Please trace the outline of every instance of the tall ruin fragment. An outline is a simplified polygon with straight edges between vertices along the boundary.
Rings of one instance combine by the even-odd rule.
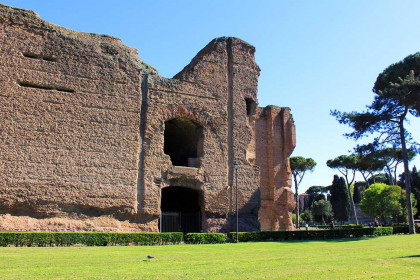
[[[45,22],[34,12],[0,5],[0,230],[105,231],[192,231],[225,232],[235,229],[236,180],[239,193],[239,226],[241,231],[262,230],[293,230],[291,217],[294,201],[291,189],[289,159],[295,145],[295,129],[290,109],[273,106],[257,107],[257,85],[260,70],[254,59],[255,48],[240,39],[228,37],[214,39],[192,59],[191,63],[171,79],[161,77],[156,70],[139,59],[135,49],[125,46],[119,39],[107,36],[73,31]]]

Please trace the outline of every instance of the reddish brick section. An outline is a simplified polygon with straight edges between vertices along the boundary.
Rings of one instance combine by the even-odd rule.
[[[200,194],[201,220],[200,230],[214,232],[233,230],[235,221],[236,180],[238,182],[239,220],[240,230],[264,230],[293,229],[291,217],[294,201],[290,186],[289,157],[295,145],[294,123],[289,109],[276,107],[256,108],[258,79],[260,70],[255,61],[253,46],[237,38],[219,38],[212,41],[179,73],[172,79],[163,78],[151,67],[139,59],[136,50],[126,46],[118,39],[107,36],[76,32],[45,22],[32,12],[0,5],[0,230],[107,231],[157,231],[161,208],[161,193],[164,188],[183,187],[195,190]],[[197,167],[173,166],[170,157],[164,153],[165,122],[177,118],[191,119],[202,127],[202,149]],[[239,163],[237,178],[233,163]]]
[[[291,183],[291,172],[289,162],[289,158],[295,146],[295,129],[293,120],[289,108],[281,108],[274,106],[268,106],[259,112],[261,112],[256,122],[256,134],[259,135],[256,142],[256,164],[260,167],[261,199],[261,206],[259,212],[259,218],[261,226],[261,230],[277,230],[281,229],[292,230],[293,226],[291,213],[295,207],[293,191],[290,189]]]

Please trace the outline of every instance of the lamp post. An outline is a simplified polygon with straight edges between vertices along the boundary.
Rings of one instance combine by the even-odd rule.
[[[238,235],[239,225],[239,220],[238,203],[238,171],[240,164],[237,162],[235,162],[234,165],[235,170],[236,188],[236,243],[239,243]]]

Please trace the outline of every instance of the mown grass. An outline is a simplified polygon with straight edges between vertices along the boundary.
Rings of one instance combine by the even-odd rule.
[[[395,235],[373,238],[349,239],[322,241],[267,242],[211,245],[182,245],[131,247],[74,247],[18,248],[12,247],[0,248],[0,279],[369,279],[420,279],[420,235]],[[156,258],[148,260],[147,255],[152,255]]]

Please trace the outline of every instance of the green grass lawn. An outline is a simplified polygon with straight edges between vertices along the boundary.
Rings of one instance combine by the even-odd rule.
[[[66,247],[26,248],[0,247],[0,279],[271,279],[365,279],[369,278],[386,279],[420,279],[420,235],[396,235],[373,238],[347,239],[320,241],[268,242],[210,245],[131,246],[127,247]],[[156,258],[148,260],[146,255],[152,255]]]

